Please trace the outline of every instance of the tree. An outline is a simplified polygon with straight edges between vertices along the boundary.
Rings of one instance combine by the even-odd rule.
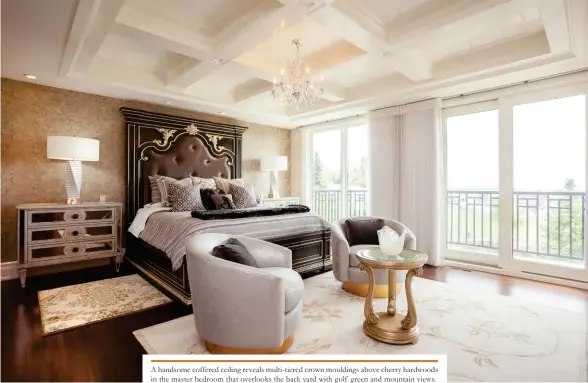
[[[364,189],[367,188],[367,178],[366,174],[367,162],[367,158],[362,156],[359,166],[354,167],[349,174],[349,182],[348,187],[351,188],[355,187]]]
[[[582,256],[583,224],[583,213],[582,204],[583,196],[579,193],[567,195],[564,193],[558,194],[549,197],[551,201],[548,206],[546,203],[541,212],[541,222],[539,227],[540,251],[556,255],[570,255],[580,257]],[[576,184],[574,179],[567,179],[563,187],[567,191],[571,193],[575,189]],[[547,225],[547,214],[549,217],[549,225]]]
[[[564,189],[568,191],[574,191],[576,184],[574,179],[568,178],[570,179],[566,179],[564,186]]]
[[[322,189],[326,188],[326,184],[323,165],[318,152],[315,153],[314,164],[314,184],[315,188]]]

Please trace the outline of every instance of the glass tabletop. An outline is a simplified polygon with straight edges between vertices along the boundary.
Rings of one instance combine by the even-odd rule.
[[[364,259],[369,260],[382,262],[401,263],[405,263],[412,262],[420,260],[424,256],[420,252],[403,249],[401,253],[397,255],[388,255],[384,253],[380,248],[373,248],[371,249],[362,249],[357,252],[357,256]]]

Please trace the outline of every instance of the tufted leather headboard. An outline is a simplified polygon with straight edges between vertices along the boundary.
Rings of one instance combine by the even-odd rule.
[[[130,224],[139,208],[150,202],[150,188],[148,176],[155,175],[162,175],[178,179],[193,176],[208,178],[215,176],[226,178],[238,178],[241,174],[241,147],[242,135],[246,128],[241,127],[126,108],[119,109],[125,118],[127,129],[127,162],[126,207],[125,221]]]

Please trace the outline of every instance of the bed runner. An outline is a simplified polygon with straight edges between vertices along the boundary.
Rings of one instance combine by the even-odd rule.
[[[282,215],[288,214],[305,213],[310,212],[310,207],[303,205],[290,205],[285,207],[265,208],[254,209],[218,210],[192,211],[191,213],[192,217],[204,220],[223,219],[233,219],[255,217],[260,217]]]

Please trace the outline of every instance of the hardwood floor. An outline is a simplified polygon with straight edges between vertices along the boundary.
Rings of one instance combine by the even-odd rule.
[[[37,291],[134,273],[129,266],[117,274],[110,266],[30,278],[25,289],[21,289],[18,280],[1,282],[1,345],[2,381],[141,381],[141,355],[145,352],[133,336],[133,331],[189,314],[192,309],[177,302],[142,312],[121,317],[45,337],[41,333]],[[500,294],[538,302],[588,314],[588,291],[484,273],[443,267],[439,268],[426,267],[423,277],[444,282],[470,291],[475,290],[483,294]]]

